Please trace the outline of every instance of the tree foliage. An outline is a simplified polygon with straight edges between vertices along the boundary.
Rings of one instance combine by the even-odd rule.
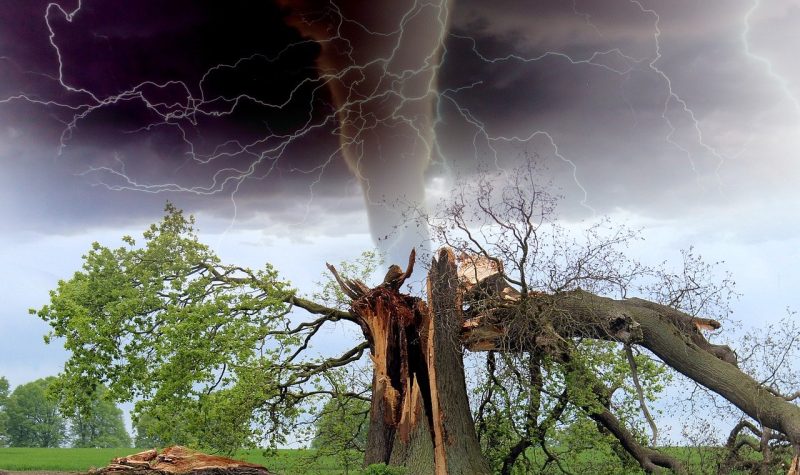
[[[5,410],[7,417],[7,433],[11,447],[59,447],[67,439],[66,420],[60,415],[58,403],[48,392],[51,385],[56,381],[55,377],[48,377],[17,386],[7,399]]]
[[[6,409],[9,392],[9,381],[4,377],[0,376],[0,447],[5,447],[8,443],[7,427],[8,423],[8,417]]]
[[[99,383],[108,383],[110,397],[123,402],[138,399],[134,413],[148,416],[148,431],[163,440],[181,440],[197,445],[229,450],[260,440],[278,444],[292,431],[292,421],[303,412],[302,400],[321,394],[308,394],[304,388],[322,371],[358,359],[366,346],[360,345],[338,359],[309,361],[297,358],[308,343],[304,336],[313,335],[324,322],[348,317],[345,312],[338,312],[295,297],[294,292],[268,264],[259,270],[221,264],[219,258],[196,238],[193,220],[168,203],[164,220],[145,231],[141,247],[130,235],[123,238],[124,245],[114,249],[95,243],[84,257],[83,268],[51,292],[51,303],[34,312],[53,327],[46,339],[61,338],[71,355],[54,390],[63,396],[65,408],[87,408]],[[293,326],[292,310],[295,305],[325,316],[318,321]]]
[[[124,425],[122,410],[117,407],[115,403],[107,398],[107,391],[102,387],[88,405],[77,410],[69,416],[70,428],[70,434],[73,447],[90,448],[104,448],[131,447],[131,439]]]
[[[170,432],[172,438],[166,438],[159,433],[160,425],[157,418],[149,412],[145,412],[137,414],[133,422],[134,438],[134,447],[145,449],[150,449],[175,445],[180,445],[187,446],[193,443],[189,435],[182,433],[182,431],[173,429]]]
[[[369,401],[362,399],[341,397],[343,398],[332,398],[325,404],[320,412],[318,421],[315,425],[315,434],[311,447],[317,449],[324,449],[332,452],[343,449],[363,452],[366,442],[366,422],[369,411]]]

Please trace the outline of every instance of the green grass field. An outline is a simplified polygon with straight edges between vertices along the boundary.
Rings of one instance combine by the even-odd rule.
[[[93,467],[101,467],[107,465],[112,458],[126,455],[131,453],[131,449],[122,448],[116,449],[67,449],[49,448],[45,449],[33,448],[0,448],[0,469],[11,470],[80,471]]]
[[[107,449],[9,448],[0,448],[0,470],[15,471],[55,471],[80,472],[105,466],[114,458],[131,454],[141,450],[128,448]],[[263,465],[271,471],[284,475],[297,475],[309,473],[331,475],[344,473],[336,460],[330,457],[318,457],[314,450],[278,450],[277,453],[265,454],[261,451],[242,451],[236,454],[234,458]]]
[[[0,448],[0,470],[15,471],[43,471],[82,472],[107,465],[111,459],[140,451],[141,449],[120,448],[116,449],[51,449],[29,448]],[[315,450],[297,450],[285,449],[267,453],[257,450],[237,452],[234,458],[259,464],[266,467],[272,472],[282,475],[318,474],[323,475],[341,475],[357,473],[359,465],[356,461],[346,470],[337,457],[319,456]],[[703,458],[711,457],[721,449],[694,449],[674,447],[666,449],[669,453],[683,460],[692,474],[714,473],[716,471],[700,470]],[[609,455],[596,454],[593,461],[591,453],[587,453],[578,463],[583,473],[593,473],[592,462]],[[643,474],[636,466],[621,471],[617,470],[615,474]],[[744,472],[733,472],[737,474]]]

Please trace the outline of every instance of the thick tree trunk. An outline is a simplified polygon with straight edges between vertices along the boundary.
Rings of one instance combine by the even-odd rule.
[[[453,252],[444,249],[433,262],[428,277],[428,303],[407,295],[399,294],[398,290],[413,268],[413,257],[404,275],[392,268],[383,284],[373,289],[366,289],[360,282],[338,280],[347,294],[353,297],[352,310],[370,343],[373,366],[373,393],[365,464],[382,463],[406,467],[409,474],[430,475],[445,475],[490,474],[490,469],[481,452],[469,407],[463,368],[461,331],[464,318],[461,312],[459,283]]]
[[[469,406],[466,388],[460,332],[464,320],[455,258],[451,250],[447,249],[439,252],[438,261],[434,260],[428,275],[429,320],[427,336],[427,358],[431,381],[434,448],[437,475],[472,474],[490,473],[488,465],[482,456]]]
[[[693,380],[719,394],[764,426],[782,432],[795,446],[800,445],[800,407],[773,394],[751,377],[732,364],[717,357],[712,353],[691,342],[682,334],[670,328],[666,315],[675,311],[666,307],[662,307],[660,313],[654,304],[633,298],[633,304],[638,305],[640,310],[633,315],[640,324],[644,333],[641,345],[649,349],[671,367]]]

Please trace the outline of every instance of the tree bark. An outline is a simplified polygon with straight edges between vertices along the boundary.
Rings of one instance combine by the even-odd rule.
[[[684,475],[688,473],[679,460],[666,454],[661,453],[649,447],[641,445],[636,438],[614,414],[609,409],[611,397],[609,390],[598,380],[587,381],[602,404],[604,409],[598,411],[596,407],[588,406],[581,407],[593,420],[608,431],[616,438],[627,453],[631,455],[645,472],[650,473],[658,472],[660,468],[668,468],[677,474]]]
[[[427,337],[427,354],[428,366],[431,377],[431,393],[433,418],[434,448],[437,475],[475,474],[490,473],[488,464],[482,456],[469,406],[465,380],[460,332],[464,319],[455,257],[450,249],[439,251],[438,261],[434,259],[428,277],[429,319]]]

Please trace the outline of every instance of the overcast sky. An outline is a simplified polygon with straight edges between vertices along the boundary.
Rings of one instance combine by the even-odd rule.
[[[0,372],[15,385],[57,372],[65,359],[63,349],[41,343],[46,327],[26,312],[47,302],[47,291],[80,267],[80,257],[93,240],[113,244],[124,234],[136,234],[160,217],[167,198],[197,215],[202,237],[228,261],[254,266],[271,261],[300,288],[309,289],[328,261],[351,259],[371,245],[359,185],[334,151],[338,142],[325,118],[331,107],[327,96],[296,85],[315,76],[313,62],[318,49],[283,24],[279,10],[266,2],[84,0],[78,11],[75,1],[58,0],[61,9],[39,0],[0,0],[0,252],[5,276],[0,292]],[[800,67],[794,57],[800,44],[800,0],[551,1],[463,0],[455,2],[440,81],[437,134],[440,149],[427,173],[430,199],[443,195],[453,176],[469,177],[481,163],[508,166],[521,159],[537,160],[565,194],[560,210],[565,223],[578,223],[606,215],[644,229],[645,242],[631,251],[648,262],[679,258],[679,250],[692,245],[709,260],[726,260],[742,294],[734,316],[750,326],[782,317],[787,306],[800,310],[800,237],[798,184],[800,177]],[[251,98],[223,117],[187,118],[160,125],[144,102],[181,103],[203,97],[234,97],[243,93]],[[276,144],[279,137],[303,131],[308,122],[318,125],[253,167],[254,157]],[[121,101],[108,100],[147,81],[167,87],[144,86]],[[235,145],[272,137],[243,152]],[[286,101],[280,110],[257,104]],[[246,177],[229,170],[249,170]],[[94,108],[94,99],[108,103]]]

